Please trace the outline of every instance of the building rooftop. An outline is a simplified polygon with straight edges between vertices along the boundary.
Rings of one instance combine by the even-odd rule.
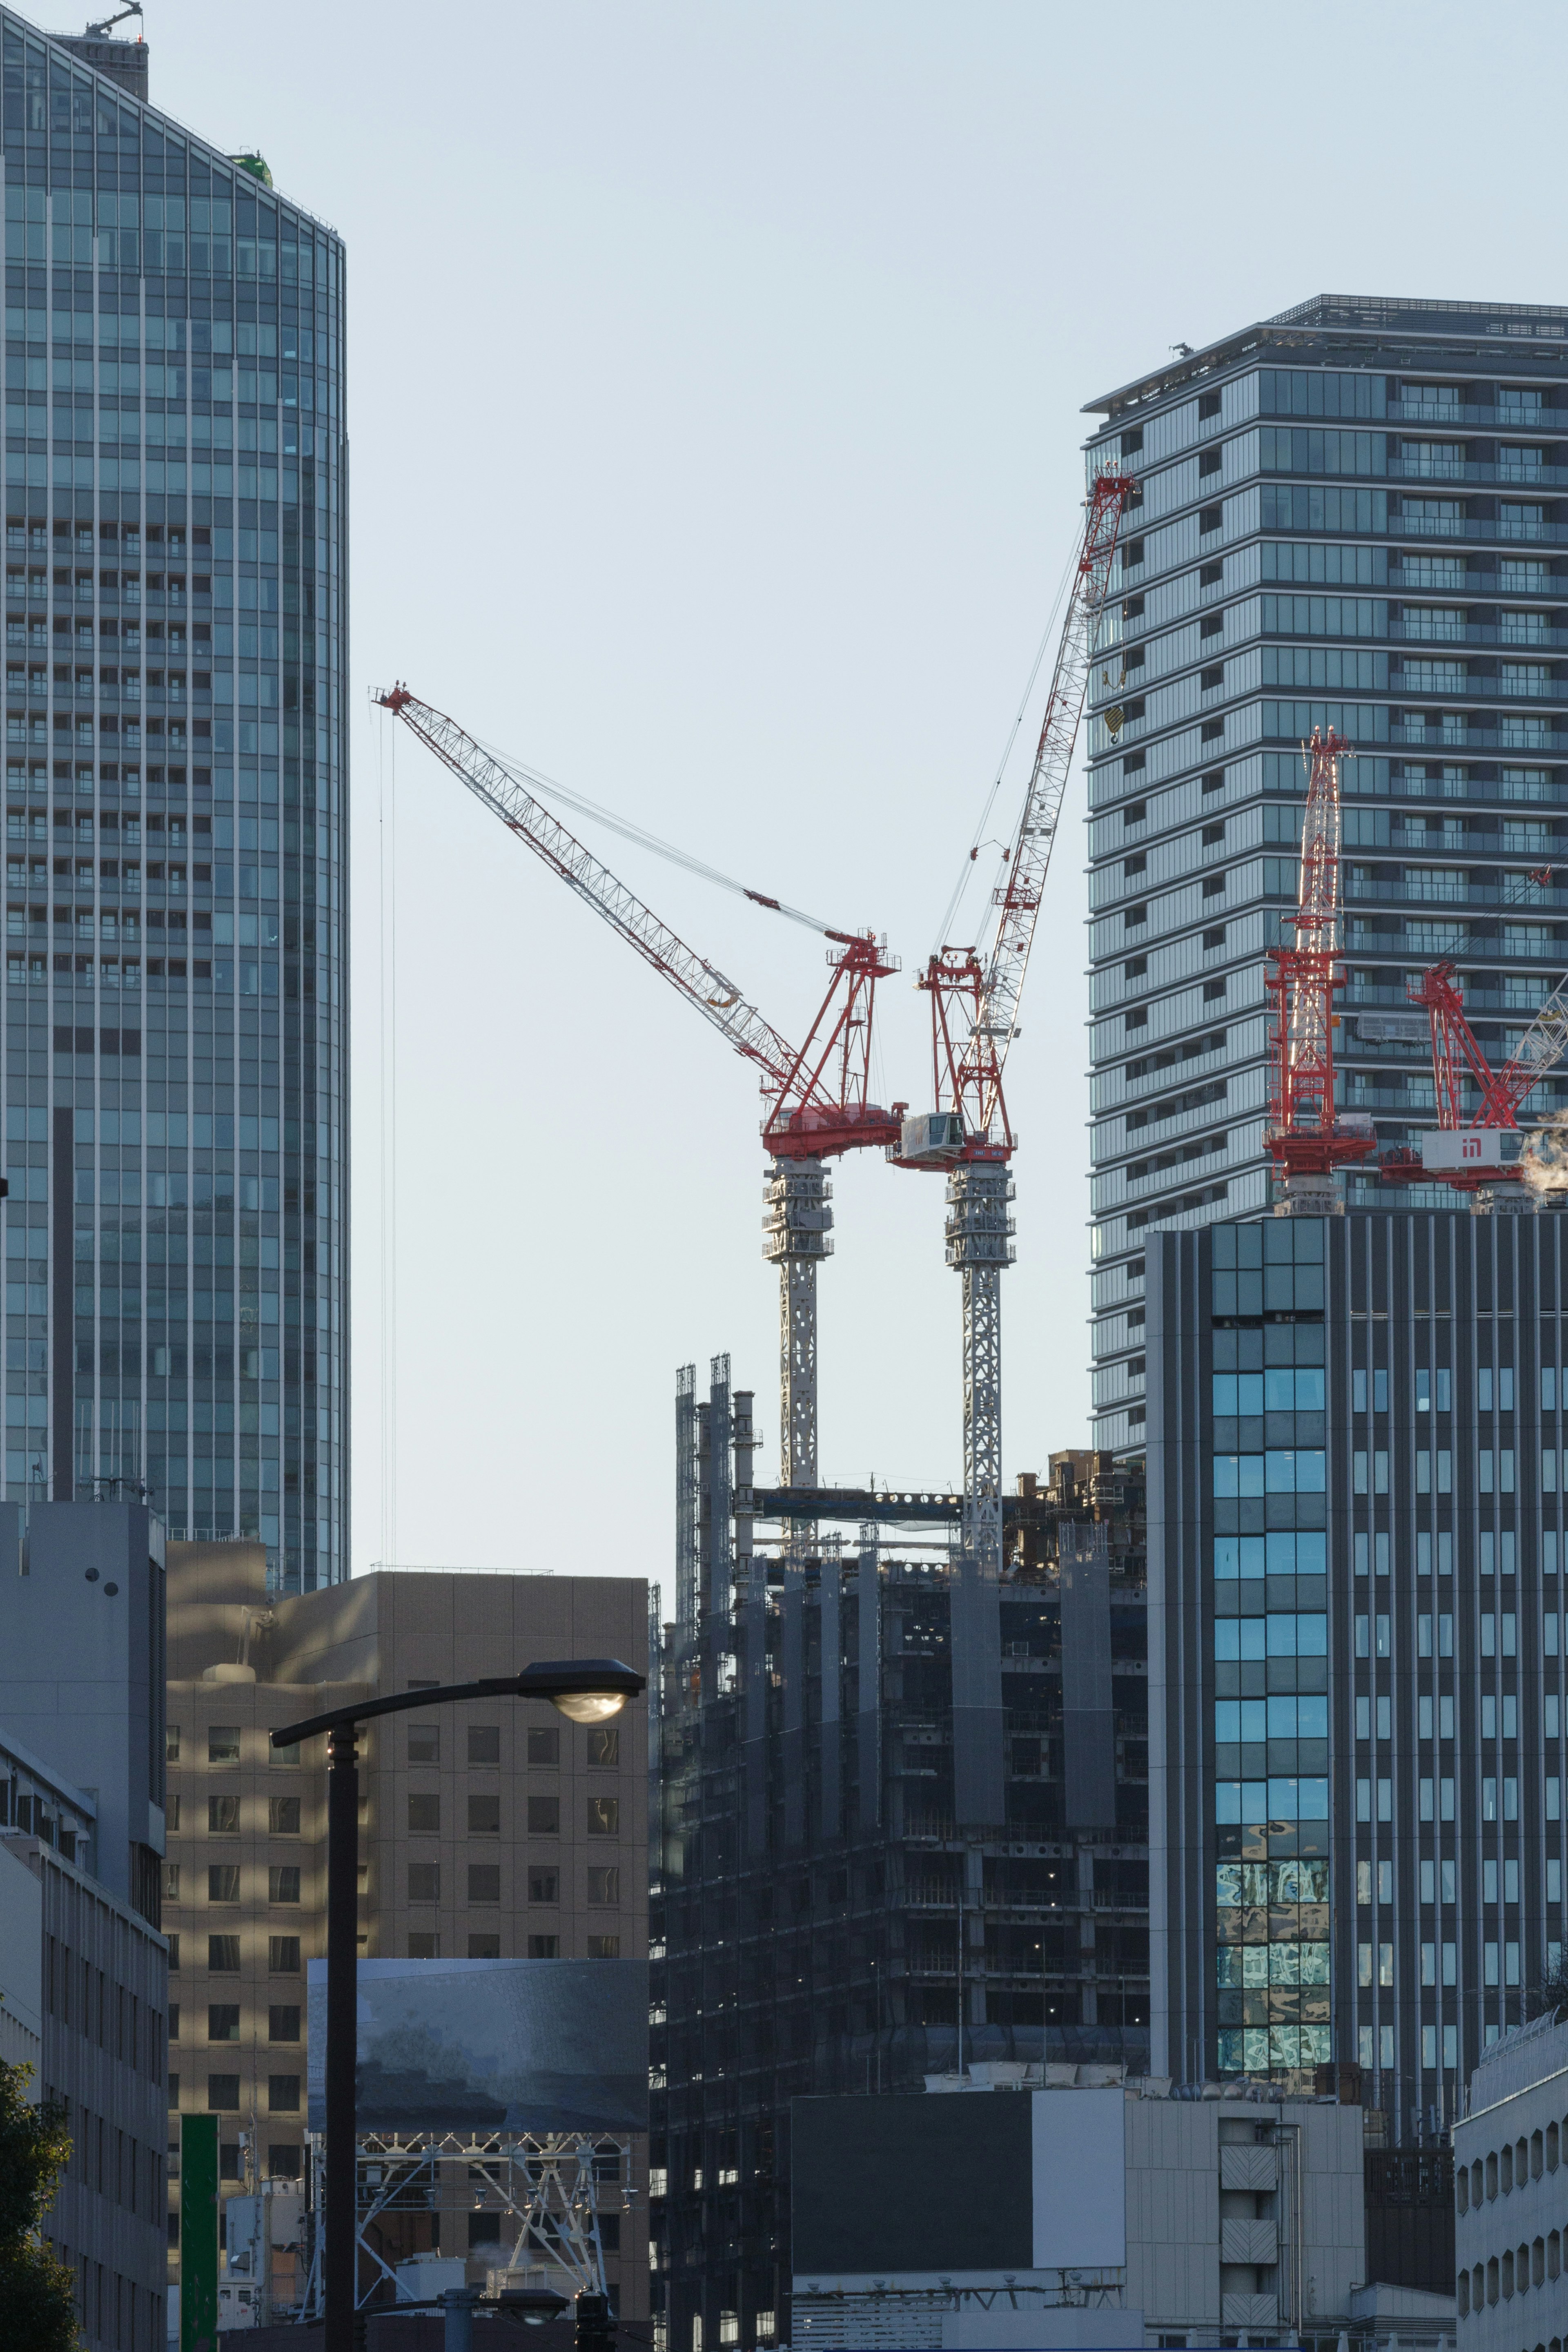
[[[1288,348],[1306,331],[1361,344],[1394,339],[1406,356],[1413,340],[1431,348],[1432,360],[1495,351],[1495,338],[1511,341],[1510,370],[1524,356],[1520,345],[1550,345],[1539,356],[1560,363],[1568,353],[1568,307],[1322,293],[1198,349],[1175,344],[1172,363],[1086,403],[1082,413],[1110,415],[1163,396],[1189,380],[1213,374],[1258,347]]]

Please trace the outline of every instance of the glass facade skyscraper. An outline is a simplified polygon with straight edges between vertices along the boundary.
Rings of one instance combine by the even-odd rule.
[[[105,1480],[145,1480],[174,1532],[248,1534],[265,1542],[277,1585],[307,1590],[348,1572],[347,612],[343,245],[331,230],[277,194],[259,157],[229,159],[133,96],[138,76],[99,73],[82,54],[1,11],[6,215],[5,742],[6,1495],[80,1495]]]
[[[1345,988],[1338,1039],[1341,1108],[1370,1113],[1385,1146],[1437,1123],[1426,1019],[1408,1005],[1407,982],[1439,958],[1454,959],[1477,1039],[1495,1068],[1568,962],[1568,888],[1530,882],[1568,835],[1568,310],[1325,296],[1215,342],[1096,401],[1090,468],[1119,457],[1137,476],[1092,690],[1091,766],[1094,1442],[1135,1448],[1145,1437],[1145,1247],[1148,1234],[1268,1213],[1266,949],[1288,942],[1305,784],[1301,746],[1314,726],[1334,726],[1357,751],[1343,771]],[[1568,1100],[1568,1078],[1536,1087],[1531,1116]],[[1376,1172],[1349,1180],[1351,1206],[1379,1202]],[[1410,1206],[1442,1206],[1448,1194],[1423,1187],[1395,1197]]]

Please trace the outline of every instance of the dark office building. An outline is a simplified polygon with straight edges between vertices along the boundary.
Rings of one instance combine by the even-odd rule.
[[[1429,2142],[1454,2118],[1456,2094],[1489,2043],[1524,2017],[1530,1991],[1560,1959],[1563,1939],[1563,1549],[1565,1235],[1557,1214],[1352,1211],[1341,1219],[1280,1218],[1149,1238],[1148,1489],[1152,2070],[1182,2078],[1264,2076],[1308,2086],[1320,2065],[1355,2063],[1395,2144]]]
[[[1095,1444],[1116,1450],[1141,1444],[1145,1419],[1144,1269],[1147,1235],[1264,1212],[1271,1196],[1261,1138],[1268,1093],[1266,949],[1288,942],[1305,784],[1301,746],[1315,726],[1334,727],[1356,750],[1343,767],[1342,1109],[1369,1114],[1385,1146],[1437,1124],[1426,1021],[1407,1004],[1407,981],[1441,958],[1455,961],[1473,1027],[1494,1067],[1568,963],[1568,888],[1528,876],[1562,861],[1568,807],[1568,309],[1322,296],[1176,357],[1091,404],[1090,468],[1120,460],[1137,477],[1092,681],[1089,714]],[[1568,1080],[1536,1087],[1531,1114],[1562,1104]],[[1375,1175],[1351,1178],[1351,1205],[1376,1204]]]
[[[752,1487],[751,1396],[729,1391],[727,1359],[717,1359],[706,1404],[684,1374],[678,1407],[679,1539],[675,1623],[665,1628],[653,1836],[652,1951],[655,1965],[654,2287],[669,2352],[789,2339],[789,2101],[806,2093],[920,2090],[925,2075],[991,2063],[1147,2065],[1146,1615],[1141,1483],[1101,1454],[1053,1456],[1050,1485],[1008,1499],[998,1663],[955,1662],[950,1633],[952,1496],[823,1496],[815,1523],[782,1520],[783,1496]],[[962,1677],[967,1703],[997,1712],[1004,1766],[1002,1820],[961,1827],[954,1795],[954,1683]],[[771,1558],[754,1548],[758,1522],[779,1537]],[[833,1519],[849,1522],[851,1542],[825,1534]]]

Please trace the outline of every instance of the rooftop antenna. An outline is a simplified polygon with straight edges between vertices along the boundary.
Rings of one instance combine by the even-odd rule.
[[[112,27],[128,17],[134,16],[140,20],[143,15],[141,0],[128,0],[128,4],[109,18],[87,26],[86,32],[89,37],[107,37],[110,34]],[[139,28],[138,41],[142,37]]]

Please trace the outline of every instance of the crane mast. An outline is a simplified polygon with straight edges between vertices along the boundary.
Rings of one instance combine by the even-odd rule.
[[[1303,751],[1309,779],[1303,824],[1297,913],[1283,919],[1294,928],[1294,945],[1270,948],[1265,986],[1277,1001],[1271,1044],[1275,1065],[1264,1139],[1283,1192],[1276,1213],[1322,1214],[1338,1207],[1336,1170],[1375,1153],[1377,1140],[1370,1118],[1343,1117],[1336,1108],[1333,1041],[1335,992],[1345,985],[1339,961],[1341,808],[1340,767],[1350,749],[1331,727],[1326,736],[1317,728]]]
[[[767,1108],[760,1133],[769,1160],[765,1183],[764,1257],[779,1266],[780,1291],[780,1485],[818,1485],[817,1268],[831,1250],[831,1209],[825,1161],[850,1149],[890,1147],[898,1141],[902,1104],[886,1110],[870,1098],[871,1054],[876,984],[901,968],[874,933],[827,931],[831,981],[803,1047],[792,1047],[719,969],[692,949],[607,868],[533,795],[512,768],[487,751],[453,720],[399,685],[377,697],[489,809],[758,1069]],[[747,893],[766,907],[778,901]]]
[[[1002,1084],[1095,653],[1096,626],[1104,604],[1121,521],[1134,485],[1131,476],[1113,468],[1097,475],[1092,487],[1039,742],[1017,833],[1007,853],[1006,880],[994,893],[995,926],[988,951],[945,947],[931,957],[918,984],[932,997],[935,1112],[905,1119],[894,1164],[946,1173],[946,1255],[962,1280],[964,1473],[963,1555],[984,1580],[999,1576],[1001,1562],[1001,1273],[1013,1261],[1010,1160],[1017,1142],[1007,1110]]]

